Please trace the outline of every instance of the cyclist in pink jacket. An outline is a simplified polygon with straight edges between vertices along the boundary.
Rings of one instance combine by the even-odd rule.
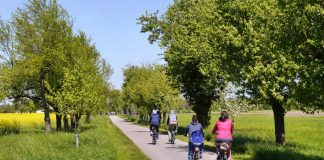
[[[222,111],[219,119],[216,123],[212,130],[212,134],[216,134],[216,140],[215,138],[216,146],[216,153],[219,153],[220,144],[223,142],[225,142],[229,144],[230,151],[229,154],[229,159],[231,159],[231,148],[233,139],[232,136],[234,127],[233,123],[229,118],[228,114],[226,111]]]

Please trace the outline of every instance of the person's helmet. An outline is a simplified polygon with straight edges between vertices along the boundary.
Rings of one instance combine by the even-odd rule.
[[[171,109],[170,114],[174,114],[174,110],[172,110]]]
[[[153,114],[157,114],[157,110],[153,110],[152,112]]]

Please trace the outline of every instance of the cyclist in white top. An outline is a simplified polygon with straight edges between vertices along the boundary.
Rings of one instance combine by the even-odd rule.
[[[169,127],[168,131],[169,143],[171,140],[171,131],[174,130],[175,130],[175,133],[177,133],[178,125],[177,117],[173,110],[171,110],[168,116],[167,123]]]

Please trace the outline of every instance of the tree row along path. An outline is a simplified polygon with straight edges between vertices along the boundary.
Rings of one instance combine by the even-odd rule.
[[[188,144],[189,143],[178,140],[175,141],[175,144],[170,144],[168,141],[168,135],[166,135],[160,134],[159,140],[156,145],[152,144],[152,139],[149,132],[149,128],[147,127],[143,127],[132,123],[120,118],[117,116],[110,116],[110,118],[114,124],[139,147],[150,159],[155,160],[184,160],[188,159]],[[216,159],[216,154],[212,152],[205,151],[203,154],[203,160],[212,160]]]

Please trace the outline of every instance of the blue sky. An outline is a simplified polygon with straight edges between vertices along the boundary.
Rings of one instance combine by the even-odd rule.
[[[123,82],[123,77],[122,70],[126,65],[131,64],[153,63],[154,62],[163,63],[162,57],[158,54],[164,53],[157,44],[150,45],[147,40],[147,34],[140,33],[140,25],[136,25],[137,21],[136,19],[147,11],[152,12],[159,10],[160,13],[164,13],[173,0],[93,0],[58,0],[58,3],[64,7],[75,20],[74,25],[74,31],[82,30],[89,36],[91,37],[92,41],[100,52],[103,58],[107,60],[113,69],[113,74],[110,80],[116,88],[120,89]],[[22,7],[28,0],[0,0],[0,14],[2,19],[6,20],[10,18],[12,12],[15,11],[17,7]]]

